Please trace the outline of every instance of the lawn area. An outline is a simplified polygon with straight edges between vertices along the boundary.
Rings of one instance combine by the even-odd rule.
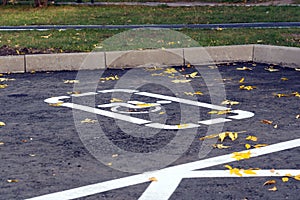
[[[285,6],[278,7],[274,6],[237,7],[236,6],[216,7],[157,7],[135,6],[98,6],[94,7],[88,6],[50,6],[46,8],[34,8],[30,6],[0,6],[0,25],[50,25],[54,24],[61,25],[70,24],[75,25],[79,24],[86,25],[101,25],[142,24],[192,24],[223,23],[246,22],[274,22],[285,21],[289,22],[294,21],[300,21],[300,16],[299,7]]]
[[[98,45],[106,39],[126,30],[67,30],[63,31],[53,30],[51,31],[40,31],[0,32],[0,47],[4,45],[8,45],[17,49],[21,49],[24,47],[43,50],[47,49],[53,52],[88,52],[93,50]],[[265,44],[300,47],[300,29],[235,29],[213,30],[184,29],[179,32],[190,37],[194,40],[198,42],[200,46],[215,46],[222,45],[245,44]],[[118,50],[135,49],[147,47],[147,43],[141,43],[140,38],[136,39],[128,37],[118,43],[112,43],[107,39],[105,45],[113,48],[107,50]],[[150,41],[153,47],[153,43],[157,43],[156,47],[159,48],[163,47],[166,48],[186,47],[186,41],[181,41],[181,44],[176,41],[171,41],[167,40],[155,41]]]

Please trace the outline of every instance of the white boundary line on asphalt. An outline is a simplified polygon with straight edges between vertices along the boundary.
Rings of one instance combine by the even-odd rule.
[[[28,199],[26,200],[69,200],[87,196],[134,185],[142,183],[149,182],[151,177],[155,177],[158,181],[152,181],[151,183],[139,199],[142,200],[151,200],[155,199],[166,200],[171,196],[178,186],[183,178],[220,177],[238,177],[235,175],[230,175],[229,170],[217,170],[193,171],[205,168],[237,161],[233,156],[233,154],[228,154],[219,156],[193,162],[170,167],[156,171],[150,172],[117,179],[94,184],[76,188],[59,192],[44,195]],[[273,153],[298,147],[300,146],[300,138],[279,143],[256,149],[246,150],[239,153],[245,153],[250,152],[251,158]],[[260,176],[285,176],[285,174],[289,173],[296,176],[300,171],[300,170],[284,169],[273,172],[272,174],[270,170],[257,170],[257,175],[251,175],[251,177]],[[250,175],[244,175],[244,177],[250,177]]]

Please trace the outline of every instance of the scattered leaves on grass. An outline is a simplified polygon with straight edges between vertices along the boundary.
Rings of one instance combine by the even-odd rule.
[[[72,84],[79,83],[79,80],[65,80],[64,83],[67,84]]]
[[[117,80],[119,79],[118,75],[111,75],[113,76],[105,77],[100,78],[100,81],[104,81]]]
[[[255,136],[250,136],[246,137],[246,140],[257,141],[259,139]]]
[[[230,106],[235,105],[239,104],[240,103],[236,101],[226,100],[225,100],[220,104],[225,105],[232,105]]]
[[[287,81],[289,79],[285,77],[282,77],[281,80],[283,81]]]
[[[0,122],[0,126],[5,126],[6,124],[4,122]]]
[[[7,182],[10,183],[16,183],[20,181],[17,179],[8,179]]]
[[[267,190],[272,191],[277,191],[278,190],[276,186],[273,187]]]
[[[256,86],[249,86],[241,85],[239,88],[241,89],[250,91],[251,90],[256,89]]]
[[[272,66],[265,68],[265,70],[271,72],[276,72],[280,70],[278,69],[276,69]]]
[[[269,185],[276,184],[276,180],[269,180],[267,181],[262,185],[266,186],[264,185]]]
[[[187,83],[191,81],[192,80],[187,80],[183,79],[185,80],[172,80],[173,83]]]
[[[222,144],[214,144],[213,147],[215,148],[222,149],[226,149],[232,147],[230,146],[226,146]]]
[[[244,83],[245,79],[243,76],[239,81],[239,83]]]
[[[81,123],[96,123],[97,121],[98,120],[94,120],[87,118],[83,120],[82,119]]]
[[[116,98],[112,98],[110,101],[111,103],[118,102],[123,102],[123,100]]]
[[[9,86],[6,84],[0,84],[0,89],[4,89],[5,88]]]
[[[235,152],[231,153],[233,154],[232,158],[235,158],[237,160],[249,159],[251,156],[251,152],[249,151],[247,152]]]
[[[149,181],[153,182],[157,182],[158,181],[157,178],[153,177],[151,177],[150,176]]]
[[[236,68],[236,70],[250,71],[253,69],[245,66],[241,68]]]
[[[207,113],[209,114],[213,114],[222,115],[227,114],[231,112],[230,108],[229,110],[220,110],[222,111],[213,110]]]
[[[284,182],[288,182],[289,178],[287,177],[282,177],[282,181]]]

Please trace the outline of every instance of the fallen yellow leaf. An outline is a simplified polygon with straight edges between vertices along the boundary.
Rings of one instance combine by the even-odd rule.
[[[112,166],[112,163],[110,162],[106,164],[108,165],[106,166]]]
[[[290,174],[285,174],[285,176],[290,177],[294,177]]]
[[[269,145],[267,144],[257,144],[253,146],[255,148],[259,148],[264,147]]]
[[[272,191],[277,191],[278,190],[276,186],[273,187],[267,190]]]
[[[235,158],[237,160],[249,159],[251,156],[251,152],[249,151],[245,153],[243,152],[233,152],[233,154],[232,158]]]
[[[256,172],[250,169],[246,169],[246,170],[241,171],[246,174],[255,175],[256,173]]]
[[[0,142],[0,145],[4,145],[5,143],[4,142]]]
[[[234,132],[230,132],[226,131],[228,132],[217,133],[219,134],[214,134],[206,136],[199,138],[199,140],[211,139],[213,138],[220,137],[218,138],[222,141],[221,142],[225,139],[225,137],[229,136],[230,133],[236,134],[236,138],[237,136],[237,134],[247,132],[245,131]]]
[[[152,177],[148,179],[153,182],[153,181],[157,182],[158,180],[156,179],[158,178]]]
[[[207,113],[209,114],[213,114],[222,115],[230,113],[231,111],[229,108],[228,110],[224,110],[216,111],[218,110],[213,110]]]
[[[249,136],[245,138],[247,139],[245,140],[257,141],[258,140],[257,137],[253,136]]]
[[[294,175],[294,179],[298,180],[299,182],[300,180],[300,174],[299,174],[295,176]]]
[[[96,123],[97,121],[98,120],[94,120],[87,118],[83,120],[82,119],[81,123]]]
[[[177,70],[173,68],[168,68],[163,72],[169,74],[177,73]]]
[[[112,98],[110,101],[111,103],[116,102],[122,102],[122,100],[117,98]]]
[[[249,86],[241,85],[239,88],[241,89],[250,91],[251,90],[256,89],[256,87],[254,86]]]
[[[282,177],[282,181],[284,182],[288,182],[289,178],[287,177]]]
[[[49,106],[57,107],[62,106],[63,102],[60,102],[56,103],[50,103]]]
[[[222,144],[214,144],[213,147],[215,148],[222,149],[226,149],[232,147],[230,146],[225,146]]]
[[[5,126],[6,124],[4,122],[0,122],[0,126]]]
[[[79,83],[79,80],[65,80],[64,83],[66,84],[70,84]]]
[[[238,133],[234,132],[227,132],[229,137],[232,141],[236,140],[238,136]]]
[[[292,95],[296,97],[300,97],[300,93],[298,92],[293,92]]]
[[[280,70],[278,69],[276,69],[272,66],[269,67],[264,69],[267,71],[272,72],[276,72]]]
[[[285,77],[282,77],[281,80],[283,81],[287,81],[289,79]]]
[[[166,113],[163,111],[158,113],[160,114],[158,115],[162,115]]]
[[[245,144],[245,148],[248,149],[252,148],[251,147],[251,145],[249,144]]]
[[[279,94],[274,94],[275,96],[280,98],[283,97],[287,97],[291,96],[287,94],[283,94],[277,93]]]
[[[225,165],[223,166],[229,169],[229,170],[233,168],[229,165]]]
[[[271,185],[276,183],[276,180],[270,180],[266,181],[263,185]]]
[[[118,154],[114,154],[113,153],[112,158],[118,157]]]
[[[136,106],[143,108],[156,106],[158,104],[146,103],[138,103],[140,104],[136,104]]]
[[[229,170],[230,172],[230,174],[234,174],[239,176],[242,177],[242,174],[240,173],[240,169],[236,168],[231,169]]]
[[[0,82],[9,81],[14,81],[15,79],[4,78],[0,78]]]
[[[195,78],[200,76],[197,76],[198,72],[193,72],[193,73],[185,75],[185,77],[190,78]]]
[[[270,125],[274,122],[273,121],[267,120],[261,120],[261,123]]]
[[[4,89],[5,88],[9,86],[6,84],[0,84],[0,89]]]
[[[241,68],[236,68],[236,70],[247,70],[251,71],[253,69],[245,66]]]
[[[8,179],[7,182],[12,183],[16,183],[20,181],[17,179]]]
[[[225,105],[236,105],[240,103],[236,101],[226,100],[225,100],[220,104]]]
[[[179,128],[179,129],[188,127],[188,124],[180,124],[176,126]]]
[[[100,81],[105,81],[114,80],[118,80],[119,79],[118,75],[113,75],[115,76],[111,75],[113,76],[105,77],[100,78]]]
[[[245,79],[243,76],[239,81],[239,83],[244,83]]]

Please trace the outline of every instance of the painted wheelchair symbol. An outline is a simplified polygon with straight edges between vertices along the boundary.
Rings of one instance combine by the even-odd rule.
[[[112,89],[110,90],[102,90],[95,92],[91,92],[79,94],[75,94],[68,96],[62,96],[49,98],[43,101],[47,103],[55,104],[58,103],[62,106],[84,111],[108,117],[125,121],[136,124],[143,125],[149,127],[161,129],[172,129],[170,130],[185,129],[198,127],[201,125],[211,125],[219,123],[230,122],[228,121],[250,118],[254,116],[254,113],[248,111],[240,110],[231,110],[227,107],[201,102],[186,99],[147,92],[141,92],[136,90],[124,89]],[[149,120],[141,119],[140,118],[127,115],[128,114],[140,114],[144,113],[157,112],[161,110],[162,105],[171,103],[175,102],[189,105],[211,109],[220,111],[229,110],[229,113],[234,115],[225,118],[223,117],[205,120],[198,121],[198,124],[194,123],[187,123],[182,126],[165,124],[153,122]],[[117,102],[99,105],[95,108],[87,106],[77,104],[73,103],[64,102],[63,99],[70,99],[71,96],[75,98],[80,97],[92,95],[100,95],[106,93],[114,93],[116,92],[121,92],[128,93],[141,96],[154,98],[159,99],[154,103],[137,101]],[[110,111],[104,109],[106,108],[110,108]]]

